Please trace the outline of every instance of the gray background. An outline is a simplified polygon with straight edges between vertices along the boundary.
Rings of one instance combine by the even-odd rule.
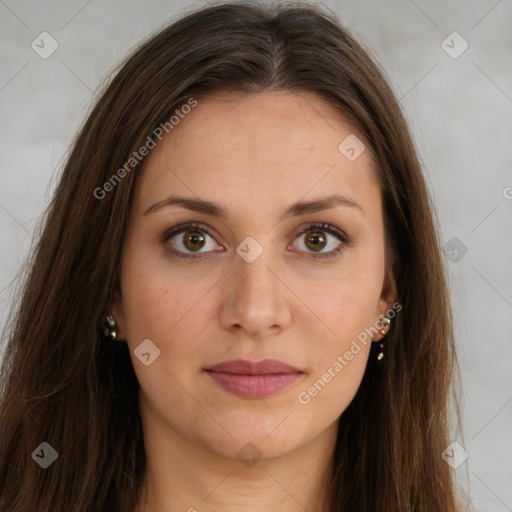
[[[462,486],[469,487],[475,511],[512,512],[512,390],[510,372],[512,356],[512,63],[512,0],[448,1],[403,0],[354,2],[325,2],[359,38],[374,50],[376,58],[385,69],[410,122],[438,210],[442,239],[448,261],[458,347],[463,379],[464,439],[469,458],[456,470]],[[35,225],[50,197],[56,174],[67,148],[105,74],[144,37],[166,23],[173,16],[205,3],[78,0],[40,2],[0,0],[0,104],[2,114],[0,128],[0,325],[4,325],[13,296],[14,279],[29,251]],[[43,60],[30,45],[45,30],[58,42],[58,50]],[[470,46],[455,59],[444,50],[459,53],[464,41],[448,35],[456,30]],[[453,432],[453,440],[461,441],[459,432]]]

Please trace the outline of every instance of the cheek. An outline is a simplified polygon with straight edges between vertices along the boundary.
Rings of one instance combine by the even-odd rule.
[[[350,350],[350,346],[346,346],[347,351],[339,351],[339,356],[330,358],[319,373],[313,376],[299,391],[296,398],[297,406],[302,414],[315,418],[315,425],[328,425],[336,421],[351,403],[357,392],[362,381],[368,358],[369,346],[363,346],[354,351]],[[347,352],[351,354],[351,360],[346,359]],[[312,430],[317,427],[311,425]]]
[[[310,317],[317,325],[324,338],[323,346],[330,352],[343,348],[343,344],[356,336],[363,330],[372,326],[376,319],[381,294],[384,275],[384,265],[379,258],[372,255],[364,256],[355,255],[347,258],[336,272],[313,281],[303,280],[298,293],[304,300],[313,313]]]
[[[199,279],[182,267],[177,266],[173,269],[163,257],[156,258],[146,254],[142,250],[133,252],[130,259],[126,260],[123,270],[122,280],[123,286],[123,300],[128,344],[132,353],[143,340],[150,339],[160,350],[159,363],[170,370],[180,373],[183,367],[183,360],[196,361],[200,365],[198,354],[202,353],[204,348],[201,344],[205,338],[206,326],[212,314],[207,308],[215,289],[218,279],[206,277]]]
[[[325,421],[333,421],[343,412],[353,399],[359,387],[365,371],[374,333],[370,329],[374,324],[380,296],[384,267],[378,255],[370,255],[365,257],[347,259],[343,269],[321,283],[317,283],[308,296],[307,304],[315,314],[313,322],[317,324],[316,335],[314,339],[314,361],[310,377],[297,398],[302,407]]]
[[[378,287],[352,286],[358,279],[352,282],[348,280],[332,288],[332,293],[323,296],[323,301],[317,300],[315,307],[321,312],[321,317],[325,322],[326,326],[318,319],[318,325],[322,325],[315,336],[308,348],[312,359],[312,365],[309,377],[297,395],[297,402],[304,413],[313,415],[320,424],[328,424],[336,420],[353,400],[361,383],[367,364],[372,342],[372,334],[364,331],[373,325],[373,316],[378,300]]]
[[[130,342],[134,342],[140,337],[152,339],[161,343],[165,340],[175,336],[175,331],[182,329],[184,324],[190,321],[187,314],[201,296],[200,290],[194,286],[192,292],[183,281],[169,278],[156,272],[142,272],[132,279],[126,279],[123,300],[125,309],[128,337]]]
[[[154,409],[163,417],[167,417],[169,410],[178,408],[190,415],[199,415],[186,391],[190,386],[190,377],[198,373],[204,358],[205,348],[201,345],[206,329],[205,325],[207,316],[203,303],[207,289],[206,285],[193,285],[186,279],[179,276],[177,272],[171,275],[154,266],[147,265],[142,271],[130,272],[138,266],[127,266],[123,286],[123,300],[127,330],[127,340],[134,369],[143,393]],[[137,359],[137,347],[147,338],[159,349],[159,356],[147,367]]]

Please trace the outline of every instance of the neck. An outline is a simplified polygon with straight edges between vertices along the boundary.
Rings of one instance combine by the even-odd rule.
[[[332,454],[334,450],[338,423],[335,422],[311,443],[275,458],[253,457],[253,463],[225,458],[203,446],[183,438],[165,426],[165,433],[153,423],[149,432],[145,427],[144,432],[147,465],[144,483],[136,512],[243,512],[267,512],[274,509],[283,512],[300,512],[308,511],[328,512],[324,504],[327,493],[327,487],[332,474]]]

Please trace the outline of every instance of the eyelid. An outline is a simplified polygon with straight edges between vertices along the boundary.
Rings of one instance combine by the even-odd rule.
[[[215,238],[210,231],[210,228],[206,225],[199,222],[188,222],[175,226],[165,231],[161,238],[162,243],[166,241],[171,237],[184,231],[190,231],[195,230],[202,231],[212,238]]]
[[[305,233],[315,230],[324,231],[333,235],[339,238],[342,242],[348,243],[349,239],[348,235],[343,231],[330,223],[312,222],[308,224],[307,223],[306,227],[300,229],[296,236],[297,237]]]

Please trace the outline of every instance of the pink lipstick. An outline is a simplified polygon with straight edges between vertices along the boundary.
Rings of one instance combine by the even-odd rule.
[[[299,379],[305,373],[300,370],[275,359],[266,359],[258,362],[239,359],[217,364],[211,367],[206,369],[207,374],[222,387],[228,391],[236,395],[248,398],[261,398],[278,392],[284,389]]]

